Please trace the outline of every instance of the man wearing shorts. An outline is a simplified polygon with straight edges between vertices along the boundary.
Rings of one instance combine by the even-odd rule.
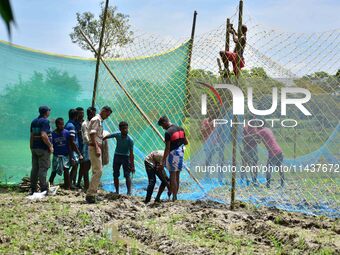
[[[239,71],[245,66],[245,63],[243,55],[246,44],[246,39],[247,27],[246,25],[242,25],[241,31],[241,35],[238,35],[236,31],[235,30],[231,25],[228,32],[233,34],[233,40],[235,44],[235,47],[233,52],[227,51],[220,51],[220,55],[222,59],[223,63],[227,63],[227,60],[231,62],[233,66],[233,71],[236,77],[237,76],[239,75]],[[240,55],[239,57],[240,59],[239,68],[237,64],[238,60],[237,47],[236,47],[239,43],[240,51]]]
[[[146,197],[144,201],[145,203],[149,203],[156,183],[156,176],[158,177],[161,182],[157,195],[155,199],[155,202],[160,202],[160,198],[166,186],[168,189],[168,195],[171,195],[170,190],[169,179],[166,174],[164,170],[159,168],[160,163],[163,159],[164,151],[160,150],[156,150],[147,155],[144,162],[148,178],[148,184]]]
[[[128,134],[128,123],[124,121],[119,123],[119,127],[120,131],[114,133],[104,137],[104,140],[112,138],[115,138],[117,142],[113,162],[113,171],[114,183],[116,194],[119,194],[119,182],[120,170],[121,166],[123,167],[124,175],[125,180],[126,178],[127,194],[131,196],[131,181],[130,172],[135,173],[134,164],[134,156],[133,149],[134,143],[132,138]]]
[[[40,190],[42,192],[48,190],[48,185],[46,181],[47,172],[50,166],[50,154],[53,153],[53,146],[51,142],[51,134],[50,123],[48,119],[51,109],[47,106],[40,106],[39,109],[39,116],[32,121],[30,129],[30,146],[32,157],[32,167],[30,181],[31,179],[30,195],[37,191],[37,184],[39,178]]]
[[[54,149],[52,163],[52,171],[48,182],[52,185],[57,174],[61,176],[64,172],[64,188],[69,190],[71,188],[70,183],[71,183],[69,174],[70,162],[72,159],[72,152],[70,148],[70,136],[68,131],[64,129],[64,120],[61,118],[57,118],[55,122],[56,128],[52,133],[52,142]]]
[[[166,116],[162,116],[158,121],[158,125],[162,127],[165,131],[165,148],[163,157],[160,163],[160,169],[163,169],[165,163],[166,167],[170,173],[170,187],[172,195],[172,201],[176,201],[179,188],[180,171],[182,170],[184,158],[184,145],[188,144],[185,134],[184,129],[171,123]]]

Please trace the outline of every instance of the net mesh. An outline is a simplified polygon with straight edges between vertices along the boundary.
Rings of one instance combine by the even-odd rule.
[[[233,118],[231,106],[231,93],[225,89],[217,89],[222,101],[222,105],[210,89],[201,84],[235,84],[247,95],[247,88],[252,87],[254,91],[253,105],[257,109],[269,109],[272,104],[272,89],[296,86],[308,89],[313,96],[305,106],[313,115],[305,117],[300,110],[293,106],[287,106],[287,116],[280,116],[280,106],[268,119],[297,119],[298,125],[293,128],[283,128],[279,120],[273,127],[266,121],[266,125],[270,128],[283,152],[283,165],[292,168],[284,174],[284,187],[280,186],[280,173],[273,171],[270,188],[266,187],[267,182],[266,173],[259,170],[255,179],[254,173],[240,171],[242,166],[251,164],[257,155],[256,166],[267,166],[268,152],[262,140],[257,140],[257,154],[250,153],[245,147],[244,124],[237,125],[237,148],[236,199],[257,205],[272,206],[287,210],[336,217],[340,216],[339,137],[339,40],[340,30],[315,33],[289,33],[271,29],[257,23],[247,16],[243,22],[248,25],[247,44],[244,50],[245,66],[237,79],[232,73],[232,65],[228,64],[231,71],[230,80],[223,78],[224,71],[218,66],[219,51],[224,49],[226,33],[225,25],[195,37],[192,52],[190,72],[188,72],[191,40],[161,39],[155,36],[134,32],[134,42],[122,48],[116,48],[114,54],[121,58],[104,60],[123,86],[160,132],[164,132],[157,124],[158,117],[165,114],[175,123],[184,127],[189,141],[185,154],[185,163],[199,184],[184,169],[181,178],[180,199],[213,199],[230,204],[231,172],[217,167],[232,165],[232,128],[229,124]],[[0,182],[15,183],[30,172],[30,153],[28,143],[30,121],[36,116],[39,105],[46,104],[52,108],[52,119],[60,116],[66,118],[68,109],[80,106],[87,108],[90,103],[96,61],[40,53],[0,42],[1,63],[3,67],[0,71],[0,112],[2,122],[0,136]],[[129,132],[135,142],[136,171],[133,180],[135,194],[145,195],[147,179],[143,161],[146,155],[154,150],[165,148],[162,141],[110,74],[105,66],[100,63],[96,106],[110,105],[115,110],[105,124],[107,129],[112,132],[118,130],[118,123],[123,120],[129,122]],[[105,168],[102,180],[104,189],[113,191],[112,178],[112,165]],[[201,115],[201,100],[203,94],[207,95],[207,115]],[[253,118],[247,110],[244,116],[238,116],[239,123]],[[221,119],[229,122],[225,125],[212,125],[211,119]],[[236,15],[232,15],[231,22],[236,24]],[[115,145],[112,141],[110,150],[112,155]],[[230,50],[235,47],[231,38]]]

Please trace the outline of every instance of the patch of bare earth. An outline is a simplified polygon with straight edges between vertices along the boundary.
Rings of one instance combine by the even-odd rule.
[[[24,194],[13,191],[2,191],[0,195],[0,254],[155,254],[309,254],[340,254],[340,225],[338,220],[320,217],[315,217],[240,204],[235,211],[230,211],[228,206],[210,201],[182,201],[145,205],[140,197],[127,197],[101,192],[100,196],[104,200],[97,204],[91,205],[84,203],[84,194],[80,192],[71,192],[61,191],[55,196],[46,198],[41,201],[29,201]]]

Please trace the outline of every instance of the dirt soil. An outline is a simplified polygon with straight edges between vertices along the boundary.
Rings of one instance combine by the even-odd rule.
[[[51,196],[39,201],[31,201],[26,198],[26,194],[14,190],[0,189],[0,254],[184,254],[318,254],[340,254],[340,227],[339,220],[287,212],[266,208],[256,208],[251,205],[239,204],[235,211],[230,211],[228,206],[210,201],[182,201],[145,205],[140,197],[118,196],[110,193],[100,192],[100,196],[103,200],[97,204],[91,205],[84,203],[84,193],[59,190],[57,196]]]

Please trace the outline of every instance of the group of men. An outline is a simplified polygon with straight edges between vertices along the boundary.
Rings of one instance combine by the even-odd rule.
[[[119,131],[104,137],[103,128],[103,121],[109,117],[113,110],[108,106],[104,106],[98,115],[94,107],[88,107],[87,112],[87,119],[84,121],[84,109],[80,107],[68,110],[69,119],[65,124],[63,118],[55,119],[56,128],[52,133],[48,119],[51,109],[47,106],[40,106],[39,111],[39,116],[31,122],[30,146],[32,154],[31,187],[31,193],[36,192],[38,179],[41,191],[48,190],[48,184],[46,180],[47,172],[50,166],[50,154],[53,154],[51,175],[48,183],[53,184],[56,174],[64,175],[64,188],[69,189],[81,188],[82,179],[84,179],[84,189],[86,193],[86,202],[91,203],[96,203],[96,195],[102,173],[103,163],[103,143],[106,139],[115,138],[117,142],[113,162],[113,174],[115,190],[119,194],[119,179],[121,166],[123,167],[124,175],[126,180],[127,194],[131,195],[131,182],[130,173],[134,173],[134,167],[133,140],[128,134],[128,123],[123,121],[119,123]],[[163,115],[157,123],[165,130],[165,147],[164,151],[157,150],[150,153],[145,159],[145,166],[149,181],[145,203],[150,202],[157,176],[162,182],[155,200],[160,202],[160,197],[164,189],[168,186],[168,195],[172,195],[172,201],[177,200],[180,172],[183,167],[184,147],[188,142],[183,129],[171,123],[167,117]],[[239,69],[244,67],[243,51],[246,44],[246,37],[247,27],[243,24],[240,35],[230,26],[227,31],[233,35],[234,42],[241,48],[238,53],[235,46],[234,52],[219,52],[223,62],[231,61],[235,75],[239,75]],[[170,180],[164,170],[164,164],[170,173]],[[92,166],[92,178],[89,182],[89,171]],[[274,161],[279,157],[275,156],[272,161]]]
[[[56,129],[52,131],[50,125],[48,118],[50,114],[51,110],[48,106],[41,106],[39,109],[39,116],[32,121],[30,131],[30,145],[32,156],[31,187],[30,193],[34,193],[37,189],[37,183],[39,178],[40,191],[48,190],[48,184],[46,178],[48,169],[50,168],[50,154],[53,154],[52,163],[52,171],[48,182],[53,185],[56,175],[64,175],[64,189],[74,189],[81,188],[81,182],[84,178],[84,189],[87,190],[89,186],[89,172],[91,165],[89,157],[89,136],[87,129],[89,122],[96,114],[96,109],[92,107],[87,108],[87,119],[84,121],[84,109],[80,107],[74,109],[70,109],[68,113],[69,119],[65,124],[64,119],[60,117],[55,120]]]
[[[48,184],[46,180],[47,172],[50,166],[50,155],[53,154],[52,163],[52,171],[48,182],[52,185],[57,174],[64,176],[64,189],[80,189],[82,180],[84,178],[84,191],[86,191],[86,201],[94,204],[97,200],[97,192],[102,174],[104,149],[103,142],[108,139],[116,138],[116,145],[113,162],[113,173],[115,192],[119,195],[119,182],[120,170],[122,166],[127,188],[127,194],[131,195],[131,179],[130,174],[135,172],[133,147],[134,143],[132,138],[128,133],[128,123],[124,121],[119,122],[119,131],[104,136],[103,121],[111,115],[112,109],[108,106],[102,107],[98,115],[93,107],[87,108],[87,119],[84,120],[84,110],[80,107],[69,110],[69,119],[64,125],[64,120],[60,117],[55,120],[56,129],[51,131],[49,119],[51,109],[47,106],[40,106],[39,111],[39,116],[32,121],[31,126],[30,146],[32,155],[31,186],[31,194],[37,191],[37,184],[39,179],[40,191],[48,191]],[[183,128],[173,125],[166,116],[162,116],[157,123],[165,130],[165,150],[155,150],[145,157],[145,167],[149,181],[145,203],[150,202],[157,176],[162,182],[155,201],[160,201],[160,197],[164,189],[168,187],[168,196],[172,196],[173,201],[177,200],[177,195],[179,187],[179,174],[183,167],[184,145],[188,144]],[[164,164],[171,174],[169,179],[164,170]],[[91,181],[89,181],[89,171],[92,167],[92,174]]]

